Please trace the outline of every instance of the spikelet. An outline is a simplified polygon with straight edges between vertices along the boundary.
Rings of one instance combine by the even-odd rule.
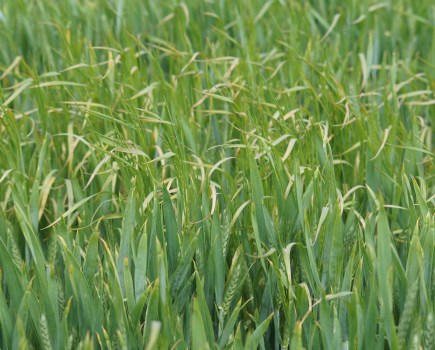
[[[118,346],[119,349],[125,350],[129,349],[127,347],[125,333],[125,328],[123,325],[123,323],[121,323],[121,330],[118,329],[116,333],[117,334]]]
[[[204,274],[204,259],[203,255],[200,250],[199,248],[198,248],[195,253],[195,260],[197,267],[198,272],[200,276],[203,276]]]
[[[105,345],[108,350],[112,350],[113,349],[111,340],[110,339],[109,335],[105,329],[103,328],[102,328],[105,344]]]
[[[435,269],[433,269],[432,278],[431,277],[432,281],[431,290],[432,295],[435,294]]]
[[[277,290],[275,294],[275,306],[274,304],[275,309],[279,310],[281,308],[283,301],[281,294],[279,290]]]
[[[238,263],[233,274],[232,275],[231,280],[226,290],[225,289],[224,299],[223,303],[221,307],[224,315],[226,315],[236,292],[239,284],[241,272],[241,267]]]
[[[301,259],[297,250],[295,250],[290,256],[291,276],[291,282],[292,284],[296,284],[302,282],[303,282],[301,266],[302,265],[297,262]],[[287,271],[284,268],[283,271]]]
[[[349,228],[345,231],[344,236],[344,245],[346,250],[349,251],[351,250],[357,238],[357,227],[355,223],[352,223]]]
[[[18,349],[22,350],[26,349],[24,350],[30,349],[29,344],[27,338],[26,331],[25,329],[22,321],[21,318],[17,318],[17,326],[19,342],[18,345]]]
[[[48,264],[53,265],[55,264],[57,256],[57,240],[55,235],[53,235],[50,240],[49,246],[48,249],[48,256],[47,258]]]
[[[19,249],[16,243],[10,230],[11,229],[7,229],[7,238],[11,247],[11,249],[12,257],[14,261],[18,266],[22,266],[23,262]]]
[[[289,324],[285,323],[284,323],[282,339],[281,346],[281,350],[289,349],[288,348],[290,340],[290,328]]]
[[[103,286],[104,286],[101,293],[101,303],[104,310],[106,310],[106,312],[104,314],[106,324],[110,324],[111,316],[111,310],[108,296],[110,295],[109,287],[104,282]]]
[[[435,341],[434,337],[435,329],[434,314],[431,310],[427,315],[426,322],[426,326],[424,332],[423,350],[430,350],[435,349]]]
[[[65,297],[63,288],[62,283],[58,282],[57,284],[58,296],[58,302],[61,314],[62,312],[63,314],[65,307]]]
[[[406,298],[404,307],[401,316],[398,329],[399,348],[403,350],[406,346],[407,335],[408,335],[412,323],[414,311],[417,299],[418,285],[418,278],[414,283],[409,289]]]
[[[249,272],[247,269],[243,272],[246,274],[246,289],[247,299],[254,298],[254,292],[251,278],[249,274]]]
[[[419,350],[420,348],[420,338],[418,334],[419,333],[417,333],[412,336],[412,339],[409,350]]]
[[[300,350],[304,349],[302,341],[302,324],[299,322],[297,322],[294,328],[290,346],[291,349],[296,349]]]
[[[76,329],[74,328],[71,333],[70,338],[71,336],[71,341],[69,340],[71,343],[71,349],[75,349],[78,348],[78,345],[75,348],[74,345],[77,344],[79,344],[80,340],[79,336]]]
[[[85,338],[83,342],[83,349],[86,350],[93,350],[94,348],[94,343],[92,338],[89,333],[90,332],[87,332]]]
[[[226,343],[231,344],[229,348],[227,349],[232,350],[236,349],[235,348],[234,339],[234,335],[232,334],[231,333],[228,339],[228,342]]]
[[[225,210],[223,214],[223,222],[221,230],[222,234],[223,232],[222,241],[222,245],[223,257],[225,261],[227,255],[228,249],[228,245],[230,236],[229,217],[226,210]]]
[[[40,327],[41,335],[42,349],[47,350],[52,350],[52,348],[48,331],[47,321],[45,315],[46,314],[42,314],[40,320]]]
[[[72,350],[73,348],[73,340],[74,338],[72,334],[70,334],[67,341],[66,348],[68,350]]]

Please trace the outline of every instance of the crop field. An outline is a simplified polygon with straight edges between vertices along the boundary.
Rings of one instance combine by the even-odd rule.
[[[435,349],[435,2],[431,0],[183,0],[0,0],[0,349],[172,349],[265,349],[370,349]]]

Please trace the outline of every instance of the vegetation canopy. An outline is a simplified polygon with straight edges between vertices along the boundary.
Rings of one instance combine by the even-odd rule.
[[[435,168],[433,127],[435,119],[435,3],[430,0],[304,0],[165,0],[2,0],[0,10],[0,349],[19,349],[435,349]]]

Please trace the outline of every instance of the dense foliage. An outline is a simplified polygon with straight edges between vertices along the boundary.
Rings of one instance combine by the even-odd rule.
[[[435,349],[435,181],[433,125],[435,118],[435,3],[430,0],[353,0],[267,1],[229,0],[187,1],[118,0],[3,0],[0,4],[0,341],[1,349],[186,349],[385,349]]]

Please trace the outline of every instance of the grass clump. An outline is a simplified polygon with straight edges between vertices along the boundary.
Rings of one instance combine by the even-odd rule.
[[[435,260],[435,186],[433,125],[435,109],[435,7],[432,1],[244,1],[172,1],[106,0],[85,1],[7,0],[0,3],[0,214],[0,348],[5,349],[186,349],[341,349],[432,349],[434,342]]]

